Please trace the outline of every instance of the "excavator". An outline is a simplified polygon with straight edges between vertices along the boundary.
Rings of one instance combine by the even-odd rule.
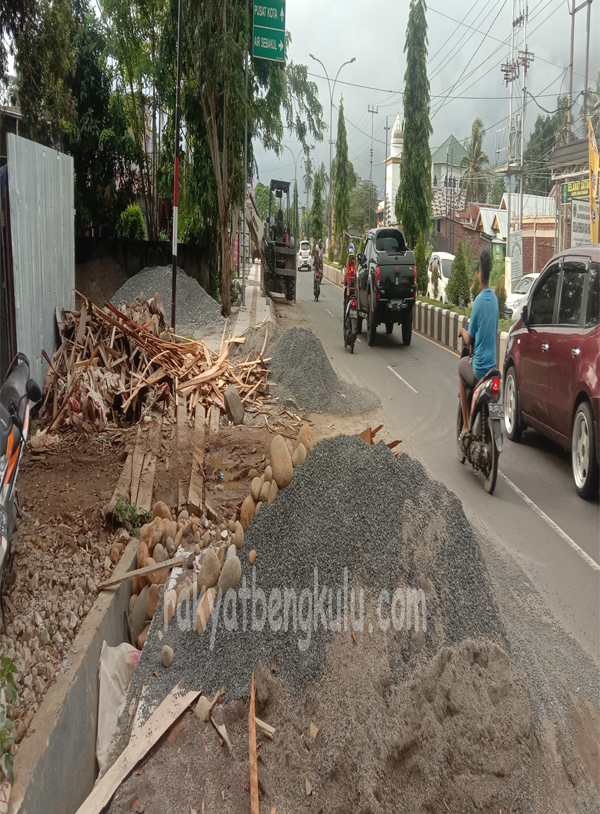
[[[266,223],[262,221],[251,193],[249,193],[249,202],[246,208],[246,218],[251,238],[261,258],[261,290],[266,297],[274,293],[283,294],[288,301],[296,301],[297,249],[294,238],[291,234],[289,218],[290,214],[290,182],[271,179],[270,186],[269,213]],[[287,207],[283,208],[283,195],[287,196]]]

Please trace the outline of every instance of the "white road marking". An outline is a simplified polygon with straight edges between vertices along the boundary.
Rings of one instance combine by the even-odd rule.
[[[593,560],[580,546],[517,486],[503,473],[500,470],[499,473],[513,491],[522,498],[525,503],[561,537],[571,548],[583,558],[585,562],[595,570],[600,572],[600,565]]]
[[[396,376],[408,387],[416,394],[418,394],[418,391],[411,385],[390,366],[388,366],[388,369]]]
[[[328,311],[330,310],[326,308],[325,310],[333,317],[334,317],[334,316],[331,311]]]

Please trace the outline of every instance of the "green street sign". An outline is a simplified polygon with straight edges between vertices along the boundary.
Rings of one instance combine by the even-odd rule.
[[[252,53],[254,57],[283,62],[285,61],[285,30],[286,0],[255,0],[253,22],[253,38]]]
[[[285,19],[286,5],[285,0],[255,0],[253,21],[255,27],[257,26],[285,31]]]

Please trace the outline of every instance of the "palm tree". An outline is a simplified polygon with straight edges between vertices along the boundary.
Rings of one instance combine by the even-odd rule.
[[[479,117],[473,121],[471,139],[465,142],[465,147],[468,155],[461,157],[461,167],[463,171],[462,183],[466,186],[466,202],[484,202],[487,189],[487,183],[484,171],[489,162],[487,155],[482,151],[482,145],[485,132],[483,122]]]

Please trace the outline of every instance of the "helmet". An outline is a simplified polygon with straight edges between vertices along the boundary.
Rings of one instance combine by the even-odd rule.
[[[354,257],[354,247],[353,243],[350,243],[348,250],[348,256],[350,257]]]
[[[353,253],[354,249],[354,244],[351,242],[349,245],[349,252],[351,249]]]

